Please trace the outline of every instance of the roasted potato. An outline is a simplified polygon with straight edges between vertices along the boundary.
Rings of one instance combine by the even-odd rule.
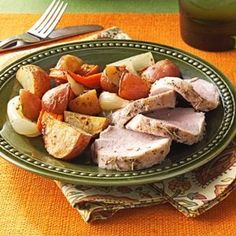
[[[73,92],[72,92],[69,84],[67,82],[66,84],[62,84],[58,86],[47,91],[42,98],[42,109],[45,111],[54,113],[59,114],[64,114],[62,113],[66,110],[70,100],[73,98]]]
[[[84,64],[83,60],[78,57],[71,55],[67,54],[69,55],[65,55],[60,58],[55,68],[60,70],[69,71],[76,73],[78,73],[80,71],[80,67]]]
[[[125,67],[119,66],[106,66],[106,67],[103,72],[101,78],[100,83],[103,90],[111,92],[118,92],[119,86],[119,82],[122,74],[125,70]]]
[[[89,134],[67,123],[58,120],[53,117],[50,114],[44,117],[43,124],[43,138],[45,145],[45,147],[49,154],[56,158],[65,160],[69,160],[76,157],[86,148],[89,143],[92,136]]]
[[[100,117],[87,115],[77,113],[66,111],[64,113],[64,121],[76,127],[81,129],[90,134],[93,136],[100,133],[100,132],[108,126],[109,122],[109,120],[108,119],[104,117]]]
[[[22,112],[24,116],[32,121],[36,121],[37,120],[42,107],[41,100],[39,97],[32,93],[27,90],[23,89],[21,89],[19,95],[20,93],[20,103],[22,108]]]
[[[54,79],[56,82],[60,84],[61,83],[66,83],[67,81],[67,75],[66,71],[60,70],[61,69],[52,68],[51,70],[50,68],[50,72],[49,74],[50,78]]]
[[[81,95],[70,101],[69,106],[69,107],[71,111],[83,114],[90,115],[95,115],[101,112],[101,108],[99,102],[96,91],[94,88],[93,90],[89,90],[89,91]]]
[[[153,65],[148,67],[142,74],[142,78],[146,80],[151,83],[153,83],[157,80],[164,77],[180,77],[181,74],[179,69],[174,63],[167,59],[163,60],[161,60],[157,62],[157,63]]]
[[[29,91],[37,96],[41,98],[46,91],[50,89],[50,79],[47,73],[42,69],[38,66],[30,64],[31,65],[25,65],[20,67],[16,74],[16,79],[19,81],[23,88]]]
[[[100,71],[100,67],[98,65],[88,64],[83,64],[83,66],[82,64],[78,73],[82,76],[87,76],[101,72]]]
[[[125,73],[121,79],[120,81],[118,95],[123,98],[129,100],[134,100],[146,97],[148,96],[150,89],[150,85],[147,81],[142,79],[138,76],[131,73]]]
[[[58,114],[50,112],[48,112],[41,110],[39,116],[37,120],[37,125],[38,129],[42,134],[44,120],[50,115],[51,116],[56,119],[60,121],[63,121],[64,119],[64,114]]]

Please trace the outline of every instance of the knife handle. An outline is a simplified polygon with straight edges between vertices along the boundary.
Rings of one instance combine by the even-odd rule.
[[[10,37],[0,42],[0,49],[4,49],[12,45],[13,43],[13,45],[17,44],[17,42],[19,39],[19,37],[15,36],[14,37]]]

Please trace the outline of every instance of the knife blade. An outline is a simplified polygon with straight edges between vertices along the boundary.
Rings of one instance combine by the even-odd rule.
[[[1,49],[0,48],[0,53],[19,49],[24,48],[41,45],[45,43],[51,42],[70,37],[83,34],[101,30],[104,28],[100,25],[90,24],[92,25],[86,25],[70,26],[62,28],[55,29],[46,39],[40,39],[39,41],[31,42],[32,43],[25,42],[21,40],[17,41],[18,42],[11,45],[10,44],[7,48]]]
[[[71,26],[57,29],[52,32],[48,37],[50,39],[59,39],[73,36],[96,31],[104,29],[103,28],[103,27],[99,25],[81,25],[79,26]]]

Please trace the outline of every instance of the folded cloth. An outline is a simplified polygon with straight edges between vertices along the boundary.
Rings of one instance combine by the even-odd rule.
[[[194,217],[199,215],[212,207],[224,199],[231,192],[235,189],[236,185],[236,139],[234,139],[223,152],[210,162],[199,168],[193,171],[183,175],[156,183],[137,186],[104,187],[86,186],[69,184],[60,182],[56,182],[69,202],[80,214],[85,221],[89,222],[100,219],[106,219],[119,210],[127,208],[144,207],[168,202],[185,215],[189,217]]]
[[[87,222],[91,222],[95,220],[106,219],[110,217],[117,211],[122,209],[143,207],[166,203],[170,203],[178,210],[188,217],[194,217],[199,215],[209,209],[229,195],[236,187],[236,139],[234,139],[223,152],[211,161],[203,166],[193,171],[177,177],[168,179],[157,183],[133,186],[104,187],[76,185],[55,181],[69,202],[80,214],[83,219]],[[129,39],[128,35],[117,27],[113,27],[81,40],[104,39]],[[0,63],[0,67],[4,67],[11,62],[31,52],[48,47],[44,46],[39,48],[15,53],[11,53],[1,57]]]

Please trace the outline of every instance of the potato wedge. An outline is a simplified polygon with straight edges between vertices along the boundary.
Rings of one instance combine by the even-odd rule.
[[[109,125],[109,121],[108,119],[104,117],[100,117],[87,115],[77,113],[66,111],[64,113],[64,118],[65,122],[71,124],[71,125],[81,129],[90,134],[94,136],[98,134]]]
[[[24,116],[32,121],[36,121],[38,119],[39,115],[39,114],[41,110],[42,105],[41,104],[41,100],[39,97],[32,93],[27,90],[23,89],[21,89],[19,94],[20,98],[20,103],[22,108],[22,112]]]
[[[150,89],[150,85],[147,81],[142,79],[138,76],[135,75],[131,73],[126,73],[121,79],[120,81],[118,94],[121,98],[129,100],[134,100],[146,97],[148,96]]]
[[[49,154],[58,159],[68,160],[72,159],[76,157],[86,148],[89,143],[92,136],[88,133],[84,132],[69,124],[58,120],[49,115],[46,117],[44,117],[43,126],[43,138],[45,145],[45,147]]]
[[[38,66],[30,64],[31,65],[25,65],[20,67],[16,74],[16,79],[19,81],[23,88],[29,91],[37,96],[41,98],[46,91],[50,89],[50,79],[47,73],[42,69]]]
[[[58,69],[66,71],[70,71],[76,73],[78,73],[79,72],[81,67],[84,63],[83,60],[76,56],[67,54],[68,55],[63,55],[59,60],[55,68]]]
[[[62,84],[58,86],[47,91],[42,98],[42,109],[48,112],[50,112],[58,114],[64,114],[62,113],[66,110],[70,100],[71,100],[71,96],[72,94],[70,86],[67,82],[66,84]]]
[[[67,81],[67,73],[64,71],[59,69],[53,68],[50,69],[49,77],[53,79],[58,83],[66,83]]]
[[[181,73],[178,67],[171,61],[167,59],[166,59],[158,61],[155,65],[150,66],[144,71],[143,72],[141,76],[142,78],[151,83],[153,83],[161,78],[166,77],[180,77],[181,75]]]
[[[60,114],[57,114],[41,110],[39,116],[37,120],[37,124],[38,130],[42,133],[44,121],[46,120],[48,116],[51,116],[56,119],[62,121],[64,120],[64,115]]]
[[[93,90],[89,90],[89,91],[81,95],[70,101],[69,106],[69,107],[71,111],[83,114],[90,115],[95,115],[101,112],[101,108],[99,102],[96,91],[94,88]]]
[[[107,67],[103,70],[100,82],[102,89],[106,91],[113,92],[118,92],[119,87],[119,83],[121,76],[125,69],[125,67],[111,66],[105,66]]]

